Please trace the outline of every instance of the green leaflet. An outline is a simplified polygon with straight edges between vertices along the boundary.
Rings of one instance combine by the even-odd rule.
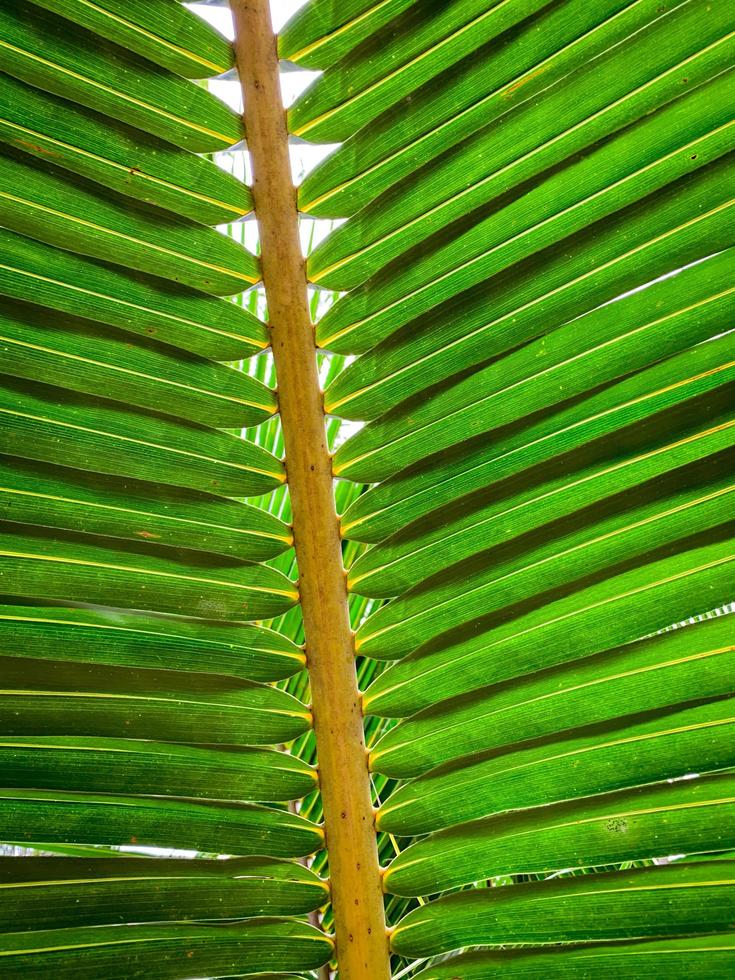
[[[206,623],[147,616],[120,611],[24,606],[3,606],[0,610],[0,632],[4,656],[88,664],[196,673],[193,683],[205,684],[199,674],[208,672],[225,676],[263,681],[279,680],[300,671],[306,662],[303,652],[283,634],[248,624]]]
[[[503,119],[501,140],[498,124],[491,124],[421,173],[406,188],[401,185],[374,201],[317,248],[308,262],[312,280],[334,288],[353,288],[384,269],[383,280],[389,282],[397,271],[385,266],[411,249],[410,268],[402,267],[406,287],[415,287],[424,279],[423,268],[432,263],[435,277],[502,241],[497,224],[506,224],[506,237],[518,236],[532,226],[563,214],[586,199],[600,194],[612,178],[621,191],[628,176],[730,121],[723,107],[732,97],[733,77],[730,71],[703,85],[698,83],[730,65],[735,41],[725,35],[732,20],[723,9],[702,28],[702,3],[688,4],[628,39],[622,51],[615,48]],[[373,303],[384,283],[367,286]],[[467,233],[467,216],[476,214],[474,234]],[[631,67],[622,77],[618,66],[622,56]],[[448,237],[455,241],[453,258],[445,241]],[[488,205],[492,203],[496,221],[488,220]],[[444,233],[444,240],[428,241],[436,233]],[[461,218],[465,223],[452,231],[451,224]],[[414,250],[426,242],[419,257]],[[693,36],[693,24],[701,31]]]
[[[570,239],[563,250],[550,248],[491,280],[488,286],[470,291],[461,301],[423,316],[352,363],[326,394],[328,408],[342,401],[341,392],[358,398],[360,413],[371,417],[469,366],[487,364],[492,357],[550,331],[622,294],[707,255],[711,249],[727,249],[733,242],[731,205],[722,205],[722,189],[708,183],[704,200],[700,180],[704,172],[654,197],[656,208],[628,209],[608,220],[602,228],[595,225]],[[358,405],[345,401],[334,410],[351,416]]]
[[[672,785],[664,783],[645,788],[612,793],[558,805],[538,807],[518,813],[475,821],[432,835],[403,850],[385,874],[386,888],[399,894],[424,894],[432,889],[443,890],[474,880],[502,874],[529,873],[547,874],[553,871],[594,867],[665,855],[680,846],[689,854],[726,849],[732,846],[732,817],[735,812],[733,776],[719,775]],[[586,880],[595,883],[596,876]]]
[[[0,582],[3,593],[39,600],[52,599],[171,613],[208,619],[255,620],[272,618],[288,610],[298,599],[296,587],[280,572],[262,565],[240,563],[195,552],[173,553],[173,557],[144,545],[130,545],[98,539],[70,535],[53,539],[46,533],[16,533],[0,533],[0,553],[4,558]]]
[[[121,407],[113,402],[75,394],[42,385],[28,386],[7,381],[0,391],[1,449],[3,453],[18,455],[44,462],[61,463],[80,469],[143,480],[159,481],[200,491],[246,496],[262,494],[284,482],[283,464],[257,445],[223,432],[189,424],[173,422],[162,417]]]
[[[118,478],[4,456],[0,463],[0,519],[48,528],[116,537],[131,541],[149,541],[158,545],[209,552],[243,560],[263,561],[283,553],[292,542],[291,529],[263,509],[220,497],[179,488],[127,479],[121,484]]]
[[[137,740],[129,738],[105,738],[96,734],[91,737],[74,735],[54,736],[7,736],[0,738],[0,759],[5,785],[21,788],[78,792],[184,797],[194,799],[276,801],[300,798],[315,788],[316,774],[304,762],[288,754],[269,749],[244,747],[215,749]]]
[[[94,859],[43,857],[26,860],[0,858],[0,892],[3,896],[0,927],[8,931],[95,925],[125,921],[173,921],[191,918],[208,919],[216,907],[218,918],[239,918],[250,916],[303,914],[324,903],[327,885],[301,864],[259,858],[243,858],[226,861],[152,859],[127,856],[123,859],[99,857]]]
[[[279,53],[281,57],[306,67],[326,68],[350,53],[352,49],[411,5],[415,0],[307,0],[287,23],[278,36]]]
[[[0,140],[37,159],[50,160],[57,165],[115,191],[197,221],[212,224],[235,220],[252,209],[252,198],[248,187],[204,157],[176,148],[172,144],[130,128],[114,119],[105,118],[90,110],[31,87],[7,75],[0,75]]]
[[[487,368],[477,365],[477,372],[487,393],[502,389],[514,394],[513,385],[542,375],[552,383],[559,377],[560,388],[581,371],[599,371],[594,376],[602,381],[615,376],[616,350],[626,350],[626,356],[636,356],[639,364],[645,364],[653,349],[660,345],[662,354],[675,352],[718,333],[732,295],[732,279],[735,268],[735,250],[729,248],[707,261],[683,270],[669,280],[665,280],[610,304],[592,310],[553,329],[536,324],[535,330],[543,332],[536,341],[510,353]],[[328,410],[351,417],[382,415],[412,394],[418,381],[416,364],[410,372],[397,367],[394,373],[377,377],[355,369],[363,362],[361,357],[333,382],[326,394]],[[515,322],[512,340],[508,329],[497,326],[492,343],[492,353],[501,354],[524,336]],[[431,380],[446,380],[433,374],[440,367],[435,357],[421,385],[428,387]],[[455,352],[445,369],[466,368],[469,362]],[[601,357],[610,363],[609,369],[600,371]],[[648,339],[661,332],[664,336],[656,342]],[[625,311],[624,318],[612,314]]]
[[[660,546],[667,541],[667,525],[675,537],[680,505],[686,511],[696,499],[710,498],[714,520],[729,520],[728,488],[729,453],[715,459],[715,468],[706,460],[668,478],[644,484],[635,497],[621,493],[584,511],[584,503],[594,504],[594,499],[579,501],[581,508],[560,523],[551,523],[548,530],[527,538],[520,534],[522,526],[497,540],[498,550],[492,560],[492,573],[479,562],[456,566],[416,587],[370,616],[358,631],[358,645],[363,652],[390,658],[402,655],[439,633],[450,624],[464,622],[452,617],[462,609],[488,613],[508,601],[502,590],[512,585],[512,600],[534,594],[523,586],[523,576],[541,575],[538,581],[547,589],[563,582],[555,575],[554,568],[573,567],[577,556],[585,555],[581,570],[589,575],[595,568],[595,549],[599,549],[601,561],[615,561],[617,536],[622,532],[626,542],[620,555],[622,560],[641,553],[640,546],[645,546],[646,530],[660,519],[650,543]],[[700,479],[718,478],[718,472],[725,482],[712,494],[695,489]],[[530,452],[538,445],[532,440],[521,440],[523,470],[532,462],[538,462]],[[495,605],[486,607],[480,597],[489,581],[494,583],[487,595]],[[692,524],[682,517],[681,531],[686,534],[695,530],[697,520]],[[661,388],[659,392],[684,391],[686,386],[675,383],[671,387]],[[490,549],[493,542],[480,539],[475,550]],[[561,467],[566,481],[571,468],[568,459]],[[581,512],[587,523],[580,529],[577,524],[576,515]],[[650,396],[635,400],[638,412]],[[442,607],[446,602],[451,613],[447,620]],[[432,632],[427,632],[422,621],[425,616]],[[704,523],[700,527],[708,526],[709,519],[703,510]],[[587,418],[597,421],[599,417],[591,413]],[[665,500],[673,491],[669,506]],[[631,507],[629,517],[622,512]],[[682,495],[681,482],[687,486]],[[501,470],[498,476],[509,475]]]
[[[233,360],[249,356],[266,348],[266,326],[240,306],[183,287],[174,288],[159,280],[135,273],[127,274],[105,263],[79,256],[4,230],[1,235],[0,294],[16,299],[30,301],[49,309],[102,322],[214,360]]]
[[[511,620],[460,636],[452,643],[433,644],[384,671],[365,692],[363,700],[367,713],[403,717],[452,697],[607,650],[651,634],[693,614],[705,612],[729,601],[728,580],[732,574],[732,540],[713,544],[706,544],[624,571]]]
[[[165,742],[235,745],[275,744],[289,741],[309,730],[312,715],[303,703],[284,691],[273,687],[225,678],[214,673],[190,673],[99,665],[91,672],[81,657],[75,662],[14,656],[2,657],[3,694],[0,715],[5,736],[83,736],[78,743],[94,749],[93,737],[143,739]],[[253,759],[268,761],[268,755],[255,755]],[[294,773],[304,772],[294,759]],[[5,645],[10,645],[13,637],[4,635]],[[131,752],[136,749],[136,742],[130,742]],[[217,792],[224,788],[217,783]],[[233,764],[239,764],[235,754]]]
[[[485,43],[544,5],[545,0],[511,0],[505,3],[494,0],[452,0],[428,17],[420,8],[410,11],[398,25],[388,25],[388,30],[376,34],[369,43],[317,79],[289,111],[289,128],[292,133],[310,140],[339,141],[374,119],[401,99]]]
[[[92,927],[5,934],[0,941],[0,957],[5,977],[38,980],[44,976],[70,974],[107,977],[111,980],[126,980],[132,969],[153,980],[173,980],[192,970],[203,975],[224,975],[255,971],[268,980],[263,970],[315,969],[329,959],[333,951],[332,941],[321,932],[302,922],[269,918],[229,924],[203,925],[185,923]]]
[[[242,803],[222,803],[170,800],[105,794],[98,796],[80,793],[14,789],[0,789],[0,804],[3,810],[4,835],[8,840],[88,843],[93,844],[150,846],[176,848],[186,847],[198,851],[236,855],[268,855],[274,857],[296,857],[312,853],[323,846],[324,834],[318,826],[289,811]]]
[[[711,462],[707,459],[669,486],[652,483],[636,496],[620,494],[611,505],[583,510],[554,527],[555,535],[519,541],[488,555],[479,568],[469,563],[414,588],[372,614],[357,632],[358,650],[391,660],[405,655],[445,633],[461,632],[465,626],[482,617],[516,616],[641,561],[673,553],[685,541],[735,519],[735,482],[732,475],[735,453],[713,475]],[[580,530],[579,517],[586,522]]]
[[[474,225],[459,238],[420,258],[400,276],[380,278],[377,283],[356,289],[330,310],[322,322],[324,346],[336,350],[332,338],[341,338],[368,324],[368,335],[379,330],[378,339],[515,264],[630,205],[646,199],[660,189],[724,156],[725,165],[732,158],[726,155],[733,145],[733,123],[728,123],[705,135],[683,143],[668,153],[630,172],[616,164],[611,173],[623,175],[585,197],[577,198],[586,181],[585,169],[591,164],[596,178],[603,178],[611,160],[598,161],[595,154],[569,165],[520,199]],[[604,155],[619,148],[613,143],[602,146],[596,153]]]
[[[342,520],[345,537],[376,539],[400,528],[402,519],[406,527],[428,514],[450,508],[455,499],[461,500],[476,491],[494,487],[499,494],[520,492],[521,499],[533,498],[538,486],[567,484],[569,472],[584,477],[589,467],[615,460],[620,455],[643,453],[667,443],[671,437],[684,439],[706,428],[710,421],[715,429],[730,417],[731,393],[729,384],[698,392],[699,382],[693,380],[673,389],[664,387],[645,390],[646,375],[620,383],[616,390],[592,397],[586,404],[589,414],[577,413],[576,407],[560,414],[558,429],[543,420],[520,431],[509,429],[506,436],[495,441],[489,454],[486,446],[458,447],[458,452],[439,457],[370,490],[347,510]]]
[[[651,719],[599,729],[570,733],[567,737],[538,745],[456,760],[453,764],[439,767],[397,789],[377,811],[377,827],[390,833],[415,836],[485,816],[565,801],[687,775],[692,772],[706,772],[729,768],[735,763],[735,697],[658,715]]]
[[[319,217],[339,217],[356,213],[387,189],[487,125],[488,118],[498,118],[540,92],[575,69],[592,61],[612,44],[649,23],[655,3],[649,0],[628,4],[626,0],[603,0],[593,5],[548,5],[494,42],[476,52],[353,135],[306,176],[298,191],[302,210]],[[671,0],[666,6],[673,10],[682,0]],[[410,194],[409,188],[403,183],[401,193]]]
[[[96,186],[81,181],[54,166],[11,151],[0,152],[0,219],[4,227],[52,245],[166,279],[215,295],[238,293],[258,281],[260,277],[257,259],[234,240],[206,227],[163,215],[110,192],[101,200]]]
[[[440,764],[481,751],[498,750],[520,742],[694,700],[720,696],[731,692],[735,649],[731,622],[725,617],[718,617],[554,668],[479,691],[472,695],[439,704],[407,719],[384,734],[370,753],[370,769],[399,779],[419,775]]]
[[[237,115],[204,89],[81,29],[70,31],[68,21],[45,11],[25,0],[18,0],[10,7],[4,5],[0,12],[0,69],[19,79],[44,90],[112,117],[183,148],[199,152],[209,152],[230,147],[241,139],[241,122]]]
[[[34,305],[8,303],[0,316],[0,347],[4,372],[29,381],[42,382],[117,401],[125,405],[158,411],[164,408],[168,415],[211,426],[238,427],[260,424],[276,412],[277,406],[275,394],[247,373],[192,356],[185,359],[169,348],[142,340],[133,343],[127,334],[65,314],[51,313]]]
[[[466,980],[483,980],[498,973],[514,978],[538,977],[561,978],[575,980],[593,975],[601,980],[638,980],[643,977],[658,980],[664,975],[671,980],[686,980],[693,976],[706,980],[721,980],[732,970],[735,954],[735,936],[724,933],[712,936],[637,942],[576,948],[563,947],[552,950],[511,950],[471,953],[449,958],[420,972],[417,976],[421,980],[456,980],[457,975]]]
[[[376,595],[394,595],[437,570],[578,509],[640,483],[690,459],[729,446],[732,436],[729,411],[719,418],[709,409],[708,427],[693,437],[668,431],[668,448],[652,442],[650,433],[643,451],[621,452],[617,460],[602,457],[584,467],[585,460],[577,458],[577,466],[554,479],[553,469],[545,482],[526,477],[506,484],[492,502],[466,500],[460,513],[454,501],[434,510],[433,521],[410,526],[357,559],[349,573],[351,590]],[[517,354],[498,363],[498,388],[507,400],[513,398],[515,386],[526,392],[536,384],[553,388],[558,367],[558,396],[564,400],[568,389],[607,379],[618,370],[621,375],[641,357],[646,357],[646,327],[631,330],[631,347],[624,344],[620,361],[615,354],[617,339],[608,342],[582,320],[577,331],[568,329],[522,349],[518,374],[513,375]],[[668,340],[677,344],[677,323],[687,335],[704,340],[716,330],[707,313],[709,302],[703,308],[696,304],[680,317],[662,316],[661,333],[653,327],[653,346],[648,349],[651,360],[664,351]],[[634,322],[617,318],[625,313],[625,300],[602,309],[608,320],[614,319],[617,331]],[[572,344],[568,360],[554,354],[557,339],[564,347],[563,334],[568,333]],[[656,306],[661,300],[658,291],[649,298]],[[729,307],[726,296],[721,307],[723,315]],[[543,366],[547,355],[551,363],[548,369]],[[645,292],[630,298],[642,299]],[[531,504],[543,501],[543,508]],[[440,509],[450,513],[438,515]]]
[[[157,0],[153,5],[145,0],[36,0],[31,1],[136,53],[161,66],[186,77],[198,78],[221,74],[234,65],[233,51],[228,42],[204,21],[175,0]]]
[[[724,416],[711,418],[711,429],[677,434],[681,437],[667,445],[653,445],[645,452],[622,452],[618,458],[599,460],[567,476],[556,476],[539,484],[527,477],[523,489],[519,479],[497,489],[498,501],[474,509],[468,500],[462,516],[436,515],[435,520],[442,520],[441,527],[421,525],[370,549],[370,561],[357,560],[350,573],[351,588],[358,593],[369,591],[397,594],[410,588],[411,582],[420,582],[430,569],[450,567],[475,555],[511,541],[524,534],[548,526],[585,508],[616,507],[620,502],[620,494],[630,491],[646,493],[646,482],[657,478],[663,492],[670,481],[667,475],[684,467],[692,460],[707,458],[713,467],[727,466],[728,455],[717,450],[731,449],[735,438],[735,421],[729,412]]]
[[[539,227],[538,250],[527,251],[525,235],[473,260],[452,272],[372,314],[348,309],[344,300],[337,304],[319,321],[318,339],[321,346],[338,353],[363,353],[418,318],[445,314],[467,290],[472,292],[466,298],[471,314],[475,314],[474,303],[481,295],[487,305],[487,293],[516,277],[509,271],[517,261],[522,274],[537,266],[536,275],[542,274],[546,263],[566,283],[569,277],[564,250],[546,248],[553,243],[542,239],[556,227],[554,222]],[[575,229],[568,227],[578,235],[587,228],[594,239],[601,233],[616,236],[618,223],[636,222],[644,243],[654,241],[663,233],[675,234],[684,223],[690,234],[696,233],[697,222],[719,216],[723,231],[721,248],[732,244],[731,196],[723,186],[733,165],[730,154],[699,171],[692,172],[658,191],[630,203],[624,208],[615,206],[607,213],[604,226],[583,224]],[[697,167],[697,162],[683,151],[677,158],[683,168]],[[457,322],[455,310],[455,331],[460,325],[462,334],[474,323],[472,315]],[[630,244],[609,236],[608,249],[615,243],[615,255]],[[487,326],[489,314],[486,304],[477,326]],[[574,209],[571,218],[584,218],[584,209]],[[614,206],[613,192],[599,200]],[[348,294],[352,306],[356,305],[357,291]],[[632,191],[643,186],[633,181],[627,188]],[[440,345],[441,335],[434,338],[432,349]],[[589,262],[581,268],[587,272],[595,267]],[[682,206],[690,217],[682,223]],[[655,172],[664,177],[667,166]],[[693,255],[703,257],[699,248]],[[675,154],[670,167],[678,162]],[[548,260],[553,251],[556,259]],[[671,260],[665,269],[671,271]]]
[[[530,465],[534,444],[558,431],[557,453],[578,446],[576,426],[591,411],[597,417],[620,405],[629,393],[637,403],[643,394],[648,402],[648,412],[673,405],[680,399],[730,382],[735,335],[729,334],[677,354],[596,393],[585,401],[573,397],[594,389],[594,373],[589,382],[584,371],[573,377],[574,388],[568,392],[546,383],[546,376],[532,375],[506,393],[495,365],[436,393],[411,413],[401,409],[359,431],[340,447],[335,455],[335,473],[352,479],[370,481],[386,478],[440,451],[468,441],[467,436],[477,437],[500,429],[500,437],[489,444],[496,453],[525,444],[529,449],[518,467]],[[622,366],[599,355],[596,365],[601,382],[620,374]],[[511,434],[503,439],[502,427],[531,418],[531,425],[505,430]],[[553,406],[559,407],[540,421],[535,413]],[[537,448],[535,462],[543,458],[544,449]],[[489,391],[482,386],[487,379]],[[514,471],[506,469],[504,477]]]
[[[564,942],[590,942],[711,933],[726,930],[733,913],[733,864],[726,861],[710,861],[699,864],[681,865],[523,885],[465,891],[440,899],[409,913],[391,935],[391,948],[402,957],[426,957],[472,945],[480,946],[525,943],[539,946]]]

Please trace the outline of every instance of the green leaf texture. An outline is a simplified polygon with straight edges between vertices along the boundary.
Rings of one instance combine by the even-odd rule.
[[[417,974],[422,980],[453,980],[458,975],[468,980],[481,980],[500,971],[511,977],[560,977],[577,978],[593,976],[604,978],[622,977],[628,980],[641,977],[660,977],[663,971],[671,978],[701,977],[705,980],[720,980],[732,969],[735,944],[731,935],[724,933],[694,938],[629,942],[566,949],[562,952],[548,952],[543,950],[470,953],[451,957]]]
[[[234,65],[234,57],[230,45],[204,21],[173,0],[157,0],[155,7],[141,0],[95,0],[94,4],[83,0],[32,0],[38,5],[66,17],[72,22],[88,29],[182,76],[196,78],[222,74]]]
[[[733,863],[725,860],[642,869],[634,872],[581,877],[498,889],[487,888],[460,892],[410,913],[392,934],[393,949],[405,956],[430,955],[471,945],[495,946],[508,942],[542,946],[562,942],[602,942],[723,932],[732,913]]]
[[[356,493],[341,515],[349,591],[367,604],[355,626],[380,834],[392,953],[415,961],[424,980],[478,980],[497,975],[548,977],[726,976],[731,966],[732,861],[693,859],[733,850],[733,624],[725,609],[732,600],[735,336],[732,332],[735,226],[733,222],[733,10],[701,0],[534,3],[444,3],[436,13],[398,3],[305,4],[280,37],[281,56],[322,72],[288,111],[291,133],[310,142],[338,143],[298,188],[303,213],[343,219],[310,253],[307,274],[317,288],[340,291],[315,327],[322,349],[351,357],[325,388],[325,411],[352,424],[334,454],[334,474]]]
[[[89,978],[102,975],[119,980],[130,976],[131,969],[146,976],[170,980],[184,976],[193,969],[205,975],[229,975],[242,970],[267,978],[260,968],[286,970],[317,967],[327,961],[332,952],[332,943],[324,934],[303,922],[276,918],[257,918],[239,923],[216,925],[174,923],[133,926],[82,927],[62,930],[52,929],[29,933],[9,933],[0,950],[6,976],[40,978],[51,972],[57,975],[71,972]]]
[[[735,778],[732,597],[735,515],[735,335],[733,331],[735,10],[710,0],[448,0],[306,0],[277,40],[281,59],[319,72],[286,113],[293,138],[333,146],[296,192],[302,213],[341,220],[307,257],[318,348],[334,357],[322,375],[368,748],[394,973],[438,980],[520,977],[726,977],[732,969]],[[251,211],[252,193],[211,156],[243,149],[243,122],[205,84],[234,68],[233,48],[180,0],[17,0],[0,8],[0,699],[0,843],[32,849],[33,857],[0,856],[0,977],[304,977],[334,958],[330,911],[316,930],[330,893],[307,672],[275,383],[257,297],[259,259],[218,227]]]
[[[267,625],[289,611],[298,625],[300,615],[277,420],[278,401],[267,360],[268,332],[244,291],[261,280],[258,259],[218,226],[238,220],[252,209],[251,191],[210,156],[241,143],[242,120],[201,83],[234,67],[232,46],[179,0],[23,1],[0,10],[0,417],[0,676],[0,844],[31,848],[34,858],[0,856],[0,976],[78,977],[298,976],[330,960],[334,944],[305,920],[329,900],[329,885],[305,863],[325,845],[322,826],[297,811],[317,787],[317,769],[292,750],[313,728],[301,645]],[[290,694],[281,682],[299,677]]]
[[[24,861],[4,858],[0,864],[0,887],[5,895],[2,923],[4,930],[14,926],[17,931],[55,925],[80,927],[111,924],[140,915],[140,921],[174,921],[192,914],[201,919],[209,918],[213,901],[229,904],[229,918],[269,915],[273,908],[281,908],[283,913],[298,914],[314,909],[324,900],[326,885],[301,864],[262,858],[241,858],[224,861],[193,860],[186,863],[170,859],[120,858],[76,859],[46,857]],[[49,883],[49,892],[40,899],[39,883]]]

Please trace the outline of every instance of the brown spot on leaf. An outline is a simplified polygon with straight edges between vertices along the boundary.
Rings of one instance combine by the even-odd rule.
[[[58,156],[55,152],[40,145],[24,140],[19,139],[15,141],[16,145],[23,147],[35,153],[53,156]]]
[[[540,68],[535,71],[527,75],[508,87],[503,94],[503,98],[507,99],[514,95],[517,91],[529,82],[543,73],[545,69],[544,68]]]

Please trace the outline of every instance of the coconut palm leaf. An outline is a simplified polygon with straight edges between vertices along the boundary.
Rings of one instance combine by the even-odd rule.
[[[180,0],[19,0],[0,11],[0,738],[0,973],[4,977],[258,977],[262,980],[531,977],[724,977],[732,969],[735,767],[733,748],[734,387],[733,10],[706,0],[343,0],[307,0],[275,38],[266,0],[231,0],[234,46]],[[323,155],[294,191],[289,141]],[[278,74],[318,70],[285,114]]]

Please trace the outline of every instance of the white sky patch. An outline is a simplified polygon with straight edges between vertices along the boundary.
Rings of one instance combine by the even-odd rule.
[[[315,145],[294,139],[291,148],[291,160],[294,183],[299,184],[307,173],[336,148],[337,144]],[[231,40],[234,34],[231,12],[229,6],[204,3],[190,3],[186,5]],[[281,71],[281,84],[285,106],[289,107],[317,76],[319,72],[291,68]],[[207,88],[237,112],[243,112],[241,86],[236,78],[223,77],[208,81]],[[277,32],[303,4],[303,0],[270,0],[274,28]],[[216,155],[217,164],[249,182],[250,176],[248,162],[237,164],[226,160],[234,154],[227,152]],[[331,230],[331,222],[308,234],[315,244]]]
[[[185,5],[199,14],[202,18],[210,23],[231,40],[234,35],[231,13],[227,4],[189,2]],[[270,0],[271,13],[274,30],[278,32],[301,6],[303,6],[304,0]]]
[[[198,14],[202,19],[207,21],[215,27],[230,40],[234,38],[234,33],[231,12],[228,4],[222,6],[211,4],[191,2],[184,5]]]

